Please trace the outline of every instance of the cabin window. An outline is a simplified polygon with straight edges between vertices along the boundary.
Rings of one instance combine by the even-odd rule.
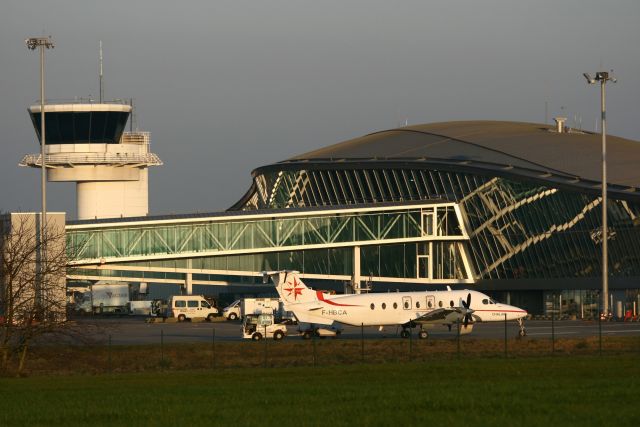
[[[404,307],[405,309],[409,309],[409,302],[407,301],[404,302]]]
[[[386,303],[382,303],[381,307],[383,310],[386,309]]]
[[[397,309],[397,303],[394,302],[393,304],[393,308],[396,309]]]
[[[370,306],[371,310],[374,310],[375,306],[372,302]]]
[[[439,307],[443,308],[441,307],[443,307],[443,302],[441,301],[438,302]]]
[[[432,302],[430,301],[428,301],[427,306],[428,304],[428,308],[432,308]]]
[[[450,302],[450,306],[453,307],[454,307],[454,303],[452,299]]]
[[[417,300],[416,304],[416,308],[419,309],[420,308],[420,304]]]

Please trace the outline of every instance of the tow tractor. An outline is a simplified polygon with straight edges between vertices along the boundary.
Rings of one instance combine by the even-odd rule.
[[[286,325],[281,323],[275,323],[275,319],[273,313],[264,313],[260,314],[248,314],[244,317],[242,326],[243,334],[243,338],[255,341],[259,341],[265,338],[272,338],[276,341],[281,340],[287,335]]]

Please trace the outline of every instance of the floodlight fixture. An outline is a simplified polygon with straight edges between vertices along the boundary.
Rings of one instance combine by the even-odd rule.
[[[589,84],[595,84],[596,82],[596,80],[591,77],[588,73],[583,73],[583,75],[586,79]]]
[[[26,39],[25,42],[29,50],[34,50],[39,47],[47,48],[47,49],[55,47],[51,38],[51,35],[47,37],[35,37]]]

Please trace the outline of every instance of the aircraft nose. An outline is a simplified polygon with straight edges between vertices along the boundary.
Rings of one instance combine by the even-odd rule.
[[[514,306],[507,305],[507,310],[509,313],[511,318],[514,319],[518,319],[526,317],[529,313],[527,311],[521,308]]]

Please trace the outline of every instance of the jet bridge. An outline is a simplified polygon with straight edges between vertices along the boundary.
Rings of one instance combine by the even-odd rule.
[[[340,209],[296,208],[277,210],[221,213],[71,222],[66,227],[69,261],[68,278],[74,280],[118,280],[184,284],[188,291],[193,284],[223,285],[241,282],[258,284],[263,270],[294,269],[301,271],[304,277],[345,281],[359,286],[362,274],[374,281],[386,281],[418,283],[474,283],[466,246],[469,239],[458,204],[442,201],[418,202],[346,206]]]

